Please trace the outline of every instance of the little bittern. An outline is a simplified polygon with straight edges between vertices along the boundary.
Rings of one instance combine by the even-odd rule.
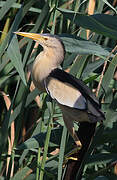
[[[20,32],[16,32],[16,34],[26,37],[30,38],[36,41],[43,47],[43,51],[37,56],[33,64],[32,71],[32,75],[33,81],[36,87],[40,90],[44,92],[46,91],[51,97],[53,99],[55,99],[62,111],[65,124],[69,132],[73,138],[77,146],[80,147],[82,146],[80,141],[75,133],[73,121],[81,122],[86,121],[91,123],[95,123],[95,122],[104,120],[104,115],[100,108],[99,102],[98,101],[95,96],[91,91],[88,86],[85,85],[82,81],[78,79],[66,72],[60,69],[59,68],[60,64],[63,62],[65,53],[64,46],[62,42],[59,38],[58,36],[49,34],[40,34],[32,33]]]

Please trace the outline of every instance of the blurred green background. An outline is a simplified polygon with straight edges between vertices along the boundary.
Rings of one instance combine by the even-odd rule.
[[[102,126],[97,124],[95,137],[90,147],[88,155],[85,158],[82,176],[82,180],[117,179],[117,73],[116,69],[117,63],[116,47],[117,33],[117,0],[48,0],[44,1],[34,0],[10,0],[4,1],[0,0],[0,64],[0,180],[8,179],[13,180],[29,180],[56,179],[60,180],[64,175],[65,171],[62,167],[64,156],[68,151],[72,149],[73,140],[68,134],[63,122],[61,112],[58,106],[53,102],[51,103],[47,94],[43,94],[36,89],[32,83],[30,73],[31,65],[37,55],[42,49],[39,45],[29,39],[16,36],[13,32],[18,31],[44,33],[58,34],[63,41],[66,51],[65,60],[62,66],[64,70],[83,80],[92,90],[100,100],[102,110],[106,113],[106,119]],[[75,128],[78,129],[78,124],[75,124]]]

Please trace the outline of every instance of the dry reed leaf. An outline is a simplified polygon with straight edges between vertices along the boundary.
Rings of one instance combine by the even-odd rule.
[[[14,142],[15,136],[15,127],[14,120],[11,124],[11,140],[9,136],[8,138],[8,143],[9,141],[8,150],[8,155],[11,155]],[[9,110],[11,103],[9,96],[7,95],[2,91],[0,91],[0,92],[2,95],[4,99],[6,106],[7,110]],[[9,166],[10,158],[9,156],[7,159],[6,176],[7,175]],[[13,160],[11,171],[10,177],[13,177],[14,166],[14,162]],[[11,113],[13,113],[13,110],[11,110]]]
[[[117,0],[114,0],[113,3],[114,8],[117,4]]]
[[[61,149],[57,148],[49,154],[54,155],[55,155],[59,153],[61,151],[59,150]]]
[[[69,68],[65,70],[68,74],[70,72],[70,68]]]
[[[117,175],[117,162],[114,167],[114,174]]]
[[[117,69],[114,74],[114,80],[117,80]]]
[[[21,180],[25,180],[33,171],[31,168],[26,174],[24,178]]]
[[[96,1],[97,0],[89,0],[88,11],[89,16],[90,15],[94,14],[95,7]],[[90,30],[87,30],[87,40],[89,38]]]

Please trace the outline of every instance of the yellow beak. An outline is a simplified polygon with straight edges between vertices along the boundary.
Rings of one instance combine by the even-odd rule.
[[[34,33],[20,32],[14,32],[15,34],[26,37],[30,38],[36,41],[40,41],[44,39],[43,36],[39,35],[41,34]]]

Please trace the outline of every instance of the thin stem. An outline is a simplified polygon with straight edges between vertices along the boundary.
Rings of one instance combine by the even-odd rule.
[[[102,82],[102,81],[105,71],[107,65],[107,61],[105,61],[104,64],[103,69],[101,74],[99,83],[97,88],[96,95],[97,97],[99,93],[99,92]]]
[[[49,102],[47,103],[50,115],[50,116],[48,120],[48,124],[46,138],[44,146],[44,150],[43,157],[41,165],[40,175],[39,180],[43,180],[44,172],[44,168],[47,156],[48,149],[49,143],[51,132],[52,127],[53,113],[53,109],[52,104],[53,103]]]
[[[101,74],[99,83],[97,88],[96,95],[97,97],[99,93],[99,92],[102,82],[104,74],[106,69],[107,63],[109,59],[114,52],[117,48],[117,45],[116,45],[111,52],[104,63],[103,69]]]
[[[39,146],[38,152],[37,165],[36,176],[36,180],[40,179],[39,178],[39,172],[40,166],[39,168],[40,164],[40,158],[41,148]]]

